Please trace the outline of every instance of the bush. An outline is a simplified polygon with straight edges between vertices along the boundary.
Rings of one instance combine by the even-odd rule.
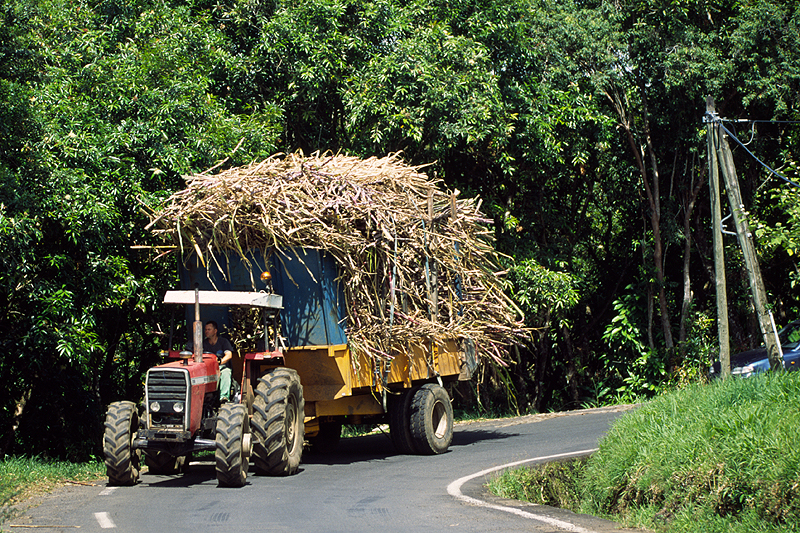
[[[601,442],[599,451],[586,461],[559,465],[548,465],[536,472],[523,470],[507,474],[493,484],[493,490],[499,495],[570,508],[577,511],[606,517],[632,525],[668,531],[707,532],[792,531],[800,530],[800,449],[794,444],[800,419],[800,373],[770,374],[693,386],[657,397],[621,418]],[[514,489],[502,493],[497,486]]]

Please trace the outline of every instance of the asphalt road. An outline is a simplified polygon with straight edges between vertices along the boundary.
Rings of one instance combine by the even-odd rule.
[[[212,461],[192,463],[189,473],[177,476],[143,475],[135,487],[75,486],[62,487],[4,526],[48,526],[36,530],[93,532],[107,530],[142,533],[181,531],[279,531],[332,533],[337,532],[493,532],[548,532],[603,533],[614,530],[615,524],[554,509],[498,499],[487,494],[482,485],[495,473],[489,471],[512,463],[533,464],[557,456],[581,455],[594,448],[613,420],[621,415],[621,409],[597,409],[553,415],[541,415],[457,424],[450,452],[437,456],[396,455],[388,435],[378,434],[342,440],[338,452],[328,455],[305,455],[299,474],[284,479],[249,475],[246,486],[240,489],[218,488]]]

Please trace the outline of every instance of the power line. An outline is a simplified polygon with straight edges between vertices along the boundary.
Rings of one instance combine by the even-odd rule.
[[[722,124],[723,120],[719,119],[715,119],[719,122],[720,127],[740,146],[752,157],[760,164],[772,174],[792,185],[800,189],[800,184],[797,183],[787,178],[772,168],[761,160],[740,141],[733,132],[728,129]],[[772,122],[770,121],[759,121],[762,122]]]
[[[721,118],[717,120],[721,122],[740,123],[761,123],[784,124],[800,124],[800,121],[780,120],[765,120],[743,119],[721,119]]]

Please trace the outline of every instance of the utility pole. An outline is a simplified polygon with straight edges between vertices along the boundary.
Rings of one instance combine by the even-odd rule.
[[[762,335],[766,346],[771,370],[781,370],[785,367],[779,349],[777,337],[767,308],[766,293],[752,238],[747,221],[731,152],[725,134],[721,135],[719,118],[712,114],[713,123],[709,125],[714,132],[711,141],[716,141],[714,144],[725,181],[729,201],[736,228],[736,233],[743,255],[746,269],[748,274],[753,301]],[[713,100],[711,104],[713,109]]]
[[[784,370],[784,364],[779,350],[777,337],[767,307],[766,292],[753,242],[740,192],[731,151],[724,133],[717,149],[722,151],[719,157],[735,225],[738,240],[743,253],[746,268],[750,282],[752,296],[759,324],[769,358],[771,370]]]
[[[719,173],[716,147],[719,143],[719,131],[713,97],[707,97],[706,106],[707,138],[707,147],[709,170],[709,178],[712,218],[712,228],[714,255],[719,351],[722,378],[730,377],[730,346],[724,253],[724,248],[721,230],[721,201],[719,181]]]

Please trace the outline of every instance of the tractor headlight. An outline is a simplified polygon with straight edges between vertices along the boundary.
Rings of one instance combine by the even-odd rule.
[[[173,404],[173,408],[176,413],[180,413],[184,412],[184,403],[182,402],[176,402]]]
[[[161,408],[161,407],[159,403],[160,402],[155,401],[151,402],[149,407],[151,412],[159,412]]]

